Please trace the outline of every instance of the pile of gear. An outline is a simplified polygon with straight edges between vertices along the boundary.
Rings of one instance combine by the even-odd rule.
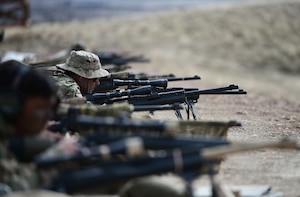
[[[200,76],[178,77],[172,74],[152,76],[142,73],[135,74],[126,71],[129,62],[149,62],[142,56],[129,56],[106,52],[87,52],[81,45],[74,45],[71,51],[67,50],[59,55],[39,62],[20,62],[11,59],[0,64],[0,171],[0,195],[14,193],[19,190],[30,197],[35,192],[45,193],[49,190],[67,194],[118,194],[122,196],[195,196],[190,183],[198,176],[206,174],[211,176],[212,196],[234,196],[231,192],[225,191],[221,184],[213,177],[218,173],[220,163],[225,156],[231,153],[266,148],[300,148],[297,143],[286,140],[262,143],[234,143],[227,139],[228,128],[242,125],[235,121],[199,121],[193,106],[198,102],[200,95],[209,94],[239,95],[248,93],[234,84],[208,89],[174,87],[170,88],[168,84],[174,81],[200,80]],[[157,120],[153,118],[132,118],[133,114],[143,111],[152,114],[159,110],[173,110],[178,120]],[[61,194],[49,192],[56,196]],[[181,115],[184,109],[186,116]]]

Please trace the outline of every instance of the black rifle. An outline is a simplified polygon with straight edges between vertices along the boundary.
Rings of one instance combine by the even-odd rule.
[[[177,91],[165,92],[153,93],[148,95],[142,96],[135,96],[128,98],[128,103],[129,103],[135,106],[142,105],[161,105],[179,103],[184,103],[185,99],[185,95],[184,90],[175,90]],[[123,100],[117,100],[116,98],[115,102],[118,102]]]
[[[152,94],[153,92],[157,92],[161,93],[163,92],[165,93],[170,92],[183,90],[185,93],[187,98],[189,99],[198,100],[200,95],[220,94],[247,94],[247,92],[241,89],[240,90],[238,85],[236,85],[232,84],[227,86],[216,88],[212,88],[208,89],[200,90],[197,88],[168,88],[164,89],[155,87],[152,86]]]
[[[112,90],[113,90],[122,86],[144,86],[148,85],[165,88],[167,87],[168,82],[166,79],[150,80],[124,80],[108,78],[100,78],[100,85],[96,86],[94,90],[94,93],[106,92]]]
[[[188,147],[178,148],[162,153],[162,149],[151,156],[144,155],[133,157],[129,157],[124,160],[107,161],[95,167],[79,169],[70,169],[62,172],[53,182],[48,188],[49,189],[59,191],[64,191],[69,193],[76,192],[76,190],[93,186],[110,183],[116,181],[127,180],[136,177],[169,172],[175,172],[181,174],[187,172],[194,172],[201,167],[215,164],[228,154],[265,148],[278,148],[299,149],[299,145],[294,142],[283,140],[278,142],[258,143],[231,143],[223,145],[219,145],[206,148],[197,149]]]
[[[186,110],[187,114],[187,119],[190,119],[190,112],[195,120],[197,119],[193,106],[199,99],[200,95],[219,94],[246,94],[247,92],[243,90],[237,89],[240,88],[236,85],[231,85],[223,87],[203,90],[193,89],[176,88],[170,89],[163,89],[155,88],[150,95],[142,96],[136,96],[128,98],[128,103],[135,105],[160,105],[170,103],[185,103],[187,106]],[[181,115],[176,113],[177,117],[180,119],[182,119]],[[113,101],[118,103],[118,100]],[[123,99],[119,101],[124,101]]]
[[[100,83],[100,85],[96,86],[94,90],[94,93],[104,92],[111,90],[113,90],[121,86],[127,86],[127,88],[138,86],[142,86],[149,85],[157,87],[166,88],[167,88],[168,84],[168,81],[177,81],[194,80],[198,80],[201,78],[198,76],[194,76],[192,77],[172,77],[164,79],[148,80],[142,80],[136,79],[128,80],[124,80],[109,78],[101,78],[99,79]]]
[[[78,105],[60,104],[57,109],[55,115],[54,119],[58,121],[47,129],[55,132],[59,131],[63,133],[72,128],[72,123],[74,117],[82,115],[86,115],[98,117],[113,117],[117,118],[116,120],[121,117],[130,117],[130,113],[135,112],[148,111],[152,113],[155,111],[172,110],[181,111],[179,110],[184,109],[184,106],[180,104],[153,105],[136,106],[124,103],[116,104],[107,106],[85,105]],[[73,128],[75,127],[77,126],[73,126]]]
[[[198,119],[197,118],[193,106],[198,100],[201,94],[205,95],[214,94],[226,94],[230,95],[235,94],[246,94],[247,92],[243,90],[239,89],[238,85],[231,85],[223,87],[203,90],[195,89],[174,88],[168,89],[163,89],[155,87],[153,88],[151,94],[145,95],[138,95],[125,98],[117,99],[111,99],[109,103],[114,103],[128,101],[128,103],[135,106],[144,105],[159,105],[183,103],[187,105],[186,109],[187,115],[187,119],[190,119],[190,112],[192,115],[194,120]],[[175,111],[178,118],[183,119],[179,111]]]
[[[157,111],[173,110],[177,111],[178,110],[184,109],[184,106],[181,104],[167,104],[163,105],[146,105],[142,106],[144,105],[133,106],[133,111],[137,112],[146,111],[152,112]]]
[[[150,85],[146,85],[146,86],[139,87],[134,89],[129,89],[121,91],[110,92],[106,93],[99,93],[89,94],[83,95],[86,97],[87,101],[90,101],[95,104],[102,104],[107,103],[105,104],[110,104],[112,103],[111,99],[117,97],[129,96],[128,97],[135,95],[142,95],[149,94],[151,91],[151,87]]]
[[[117,72],[122,72],[126,70],[131,68],[131,66],[125,64],[125,65],[116,66],[114,65],[108,65],[101,67],[106,70],[110,73]]]
[[[116,79],[129,80],[137,79],[142,80],[150,80],[157,79],[172,78],[177,77],[174,74],[170,73],[171,74],[161,75],[149,75],[145,73],[139,73],[135,74],[135,73],[126,72],[122,71],[123,72],[117,72],[111,73],[110,78]]]
[[[96,132],[99,131],[114,133],[120,133],[128,131],[135,133],[141,133],[146,132],[146,134],[155,135],[170,135],[179,128],[176,128],[176,123],[167,123],[156,120],[147,121],[145,120],[133,120],[123,116],[119,118],[107,117],[97,117],[85,115],[76,115],[74,116],[70,116],[62,118],[58,124],[52,126],[48,129],[52,131],[58,131],[64,133],[67,131],[78,132],[80,133],[86,131],[90,131],[92,130]]]
[[[223,87],[201,90],[194,88],[188,88],[190,89],[184,88],[173,88],[165,89],[154,87],[152,87],[152,94],[160,95],[160,94],[164,93],[167,101],[169,97],[165,95],[171,94],[169,95],[171,96],[174,92],[178,92],[183,91],[185,96],[185,99],[181,102],[179,103],[184,103],[187,105],[186,109],[187,115],[187,119],[190,119],[190,112],[192,115],[194,120],[196,120],[197,119],[193,106],[198,100],[201,94],[202,95],[213,95],[220,94],[224,95],[243,94],[247,94],[247,92],[241,89],[239,89],[239,86],[233,84]],[[139,104],[139,101],[134,101],[130,103],[134,105],[135,105],[135,102]]]
[[[146,58],[142,55],[126,57],[116,53],[112,52],[94,52],[94,54],[98,55],[99,58],[102,65],[114,65],[118,66],[125,65],[132,62],[141,63],[151,62],[150,61],[150,60]]]
[[[161,79],[165,78],[167,79],[177,77],[174,74],[170,73],[171,74],[161,75],[148,75],[145,73],[139,73],[137,74],[129,74],[128,79],[135,79],[146,80]]]
[[[166,149],[189,146],[190,147],[199,149],[200,148],[226,144],[229,143],[225,140],[226,136],[219,132],[220,130],[224,131],[229,129],[230,127],[241,126],[241,124],[235,121],[222,122],[208,121],[203,122],[195,121],[176,121],[179,125],[180,133],[172,136],[152,136],[140,134],[138,136],[138,140],[130,141],[126,140],[126,139],[134,136],[123,133],[116,134],[98,131],[98,132],[86,135],[84,139],[79,142],[79,146],[84,148],[78,148],[78,152],[74,155],[66,157],[48,158],[38,157],[36,161],[38,166],[45,167],[64,163],[66,161],[77,161],[89,157],[97,156],[101,160],[108,156],[108,151],[112,156],[115,154],[123,154],[132,147],[136,149],[148,149],[153,150]],[[194,135],[191,137],[181,133],[186,133],[186,126],[189,130],[192,126],[198,129],[202,128],[204,132],[206,127],[214,130],[219,134],[206,133],[199,136]],[[104,148],[107,150],[105,154],[100,151]],[[210,138],[204,137],[207,135],[211,136]],[[212,136],[216,136],[216,138],[211,138]]]
[[[82,141],[84,142],[79,142],[79,146],[78,150],[74,155],[58,157],[50,157],[38,156],[35,160],[36,165],[40,168],[51,167],[55,165],[61,165],[66,163],[64,162],[81,162],[87,159],[92,158],[96,158],[101,161],[101,160],[106,161],[108,157],[112,157],[118,154],[124,154],[122,155],[130,154],[129,152],[130,148],[135,148],[140,154],[147,149],[154,150],[171,149],[179,147],[189,148],[193,149],[197,149],[230,144],[227,140],[219,138],[193,137],[180,136],[170,137],[161,137],[141,136],[133,137],[135,136],[128,137],[128,135],[113,135],[102,133],[97,133],[88,136]],[[108,154],[101,151],[104,147],[109,152],[109,156]]]

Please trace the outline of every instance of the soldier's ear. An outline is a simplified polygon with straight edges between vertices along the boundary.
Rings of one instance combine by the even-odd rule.
[[[82,80],[83,77],[79,75],[76,74],[75,76],[77,80]]]

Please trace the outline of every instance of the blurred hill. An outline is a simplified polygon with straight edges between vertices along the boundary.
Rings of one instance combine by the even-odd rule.
[[[186,1],[178,0],[145,0],[141,1],[137,0],[109,0],[111,1],[103,0],[30,0],[30,6],[31,14],[30,23],[34,24],[42,22],[59,22],[77,20],[86,20],[96,18],[108,18],[125,17],[135,15],[139,15],[145,13],[153,13],[161,11],[172,10],[176,9],[180,10],[197,7],[230,3],[242,3],[254,0],[184,0]]]
[[[299,74],[300,70],[300,20],[300,1],[280,1],[276,3],[260,3],[241,5],[230,5],[166,12],[128,17],[82,21],[75,21],[63,23],[46,23],[33,25],[27,29],[12,29],[7,31],[6,39],[1,45],[1,54],[6,50],[16,50],[44,54],[69,47],[73,42],[82,41],[90,48],[103,51],[114,50],[128,50],[143,53],[152,60],[151,65],[142,65],[134,67],[136,71],[147,71],[154,74],[159,73],[174,72],[178,75],[199,74],[204,79],[200,84],[213,85],[222,85],[229,83],[239,83],[243,87],[253,92],[271,97],[297,101],[300,95],[295,89],[300,90]]]

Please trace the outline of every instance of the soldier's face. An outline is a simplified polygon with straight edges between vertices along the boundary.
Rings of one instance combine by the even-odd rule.
[[[79,85],[81,89],[81,93],[84,94],[88,94],[93,92],[96,86],[100,84],[98,79],[91,79],[81,78],[81,80],[80,80],[78,85]]]
[[[45,126],[45,125],[51,116],[54,106],[56,102],[56,98],[55,97],[47,98],[48,99],[41,97],[34,97],[27,99],[24,105],[24,109],[20,115],[16,123],[16,129],[18,134],[23,135],[33,135],[37,134],[42,131]]]

